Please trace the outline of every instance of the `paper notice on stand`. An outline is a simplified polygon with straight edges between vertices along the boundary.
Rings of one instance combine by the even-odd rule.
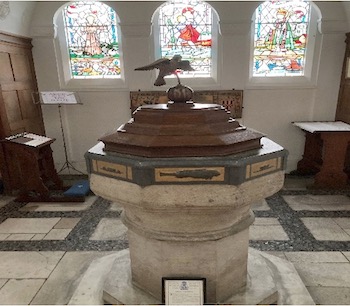
[[[38,135],[31,133],[25,133],[27,132],[15,135],[5,138],[7,140],[17,143],[34,147],[38,147],[49,142],[53,140],[52,138],[47,137]]]
[[[77,104],[79,103],[76,96],[74,92],[59,91],[56,91],[52,92],[40,92],[41,99],[41,103],[44,104]]]

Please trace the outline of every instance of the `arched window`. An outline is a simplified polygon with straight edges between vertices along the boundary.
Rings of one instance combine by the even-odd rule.
[[[310,20],[312,12],[310,2],[304,1],[266,1],[258,6],[255,12],[254,43],[253,50],[252,77],[278,77],[301,76],[306,76],[310,73],[310,69],[313,52],[314,42],[314,36],[312,32],[316,32],[316,27],[310,28]]]
[[[161,6],[158,11],[155,18],[156,30],[154,32],[156,36],[156,57],[163,57],[170,58],[177,54],[181,55],[183,60],[189,60],[195,71],[180,72],[182,76],[204,77],[212,77],[215,69],[216,71],[216,61],[213,57],[213,48],[217,43],[217,39],[213,39],[214,33],[217,34],[217,28],[213,26],[213,18],[216,18],[210,6],[204,2],[196,0],[171,0]]]
[[[119,47],[117,29],[117,17],[115,11],[105,4],[98,2],[85,2],[81,1],[72,3],[65,7],[63,11],[63,17],[66,40],[69,53],[70,72],[72,78],[119,78],[121,73]]]
[[[54,43],[60,84],[60,88],[71,89],[89,90],[93,88],[99,90],[106,88],[124,88],[125,86],[119,18],[114,10],[109,5],[96,1],[78,1],[67,3],[59,8],[56,12],[53,19],[55,27],[55,36]]]

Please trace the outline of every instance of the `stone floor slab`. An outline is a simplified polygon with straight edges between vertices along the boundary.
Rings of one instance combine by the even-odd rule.
[[[47,278],[51,273],[64,254],[65,253],[61,251],[53,252],[40,252],[26,251],[28,252],[16,251],[14,252],[0,252],[0,278]]]
[[[10,235],[11,234],[0,234],[0,241],[3,241],[7,239]]]
[[[305,225],[310,231],[313,236],[318,240],[323,240],[344,241],[350,241],[350,237],[335,221],[330,218],[300,218]]]
[[[97,197],[95,196],[88,196],[84,202],[41,202],[39,203],[35,202],[31,202],[26,205],[20,209],[18,210],[21,211],[38,211],[36,212],[43,211],[82,211],[87,209],[91,207],[92,204],[96,201]]]
[[[299,274],[303,280],[306,286],[314,286],[337,287],[350,287],[350,263],[316,263],[302,262],[304,263],[295,262],[294,264]]]
[[[350,228],[350,218],[332,218],[332,220],[333,220],[343,229],[349,230]]]
[[[0,302],[3,306],[4,304],[13,305],[19,305],[23,304],[28,305],[36,294],[46,279],[10,279],[0,290]]]
[[[53,229],[42,239],[45,240],[64,240],[68,235],[71,231],[71,229]]]
[[[344,288],[334,287],[309,287],[307,288],[314,300],[316,304],[327,305],[349,305],[350,303],[350,288],[348,287]]]
[[[40,233],[48,233],[60,220],[60,218],[7,218],[4,222],[0,224],[0,233],[21,234],[27,234],[31,233],[35,234]]]
[[[346,210],[350,210],[350,197],[343,195],[313,195],[307,194],[309,195],[286,195],[282,197],[292,209],[297,211],[301,210],[322,211],[331,211]]]
[[[115,202],[112,202],[110,205],[110,206],[109,210],[112,211],[122,211],[123,209],[123,207],[119,204]]]
[[[35,234],[32,238],[31,240],[34,240],[32,241],[37,240],[41,240],[47,235],[45,234]]]
[[[261,217],[263,218],[255,218],[253,225],[259,226],[262,225],[280,225],[280,224],[277,218],[267,218]]]
[[[345,257],[350,261],[350,252],[342,252]]]
[[[254,203],[251,205],[251,209],[254,211],[266,211],[270,210],[270,208],[265,199],[264,200]]]
[[[63,257],[55,269],[51,274],[49,279],[46,281],[33,300],[31,304],[42,305],[50,305],[54,304],[59,305],[67,305],[80,280],[81,277],[94,259],[113,253],[111,252],[98,252],[90,251],[88,252],[67,252]]]
[[[284,228],[280,225],[251,225],[249,229],[249,239],[252,240],[289,240],[288,236],[283,229]]]
[[[1,279],[0,277],[0,289],[4,286],[9,279]]]
[[[306,262],[321,263],[325,263],[348,262],[347,258],[341,253],[343,252],[285,252],[285,255],[289,261],[294,262],[299,262],[301,263]]]
[[[95,231],[90,238],[90,240],[116,240],[126,236],[127,229],[120,219],[104,218],[102,218],[97,227]]]
[[[33,238],[34,234],[13,234],[9,235],[6,239],[8,241],[29,241]]]
[[[73,229],[77,224],[79,222],[81,218],[62,218],[54,227],[54,229]]]

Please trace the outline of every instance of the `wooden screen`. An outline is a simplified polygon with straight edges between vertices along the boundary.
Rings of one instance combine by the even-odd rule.
[[[198,103],[219,104],[223,106],[231,113],[233,118],[242,118],[243,98],[243,90],[207,90],[203,91],[195,91],[194,93],[193,102]],[[165,91],[131,91],[130,94],[131,107],[131,111],[134,112],[139,106],[147,104],[154,104],[167,103],[168,101],[167,95]]]

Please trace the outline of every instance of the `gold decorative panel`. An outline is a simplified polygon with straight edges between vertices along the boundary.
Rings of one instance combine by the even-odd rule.
[[[246,179],[252,178],[272,172],[281,168],[282,164],[282,160],[279,156],[278,158],[276,158],[247,165],[246,170]]]
[[[197,103],[219,104],[223,106],[231,113],[233,118],[242,118],[243,98],[243,90],[207,90],[205,91],[195,91],[193,101]],[[134,112],[138,107],[142,105],[153,104],[163,104],[169,102],[165,91],[130,91],[131,111]]]
[[[197,168],[199,167],[183,168],[178,167],[174,168],[155,168],[155,181],[158,182],[209,182],[207,181],[214,182],[223,182],[225,177],[225,167],[205,167]]]
[[[98,173],[104,174],[115,177],[127,179],[131,180],[132,178],[132,168],[121,164],[112,163],[104,161],[98,160],[93,160],[92,164],[93,166],[93,170]]]

